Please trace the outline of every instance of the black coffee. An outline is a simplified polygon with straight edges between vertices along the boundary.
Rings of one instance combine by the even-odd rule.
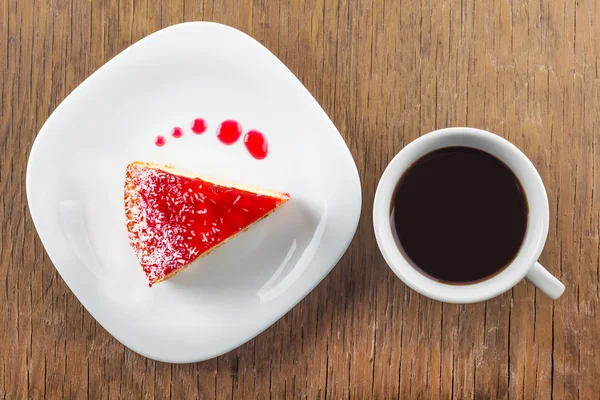
[[[488,153],[468,147],[451,147],[434,151],[419,159],[405,171],[397,185],[391,206],[391,215],[399,243],[407,256],[424,273],[438,280],[453,283],[464,283],[478,281],[493,275],[505,267],[514,259],[520,248],[526,232],[528,211],[527,201],[522,186],[512,171],[501,161]]]

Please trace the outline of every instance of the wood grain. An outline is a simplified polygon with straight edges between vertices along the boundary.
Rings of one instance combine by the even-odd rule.
[[[283,398],[332,399],[398,398],[449,399],[598,399],[600,391],[600,195],[600,24],[600,5],[592,0],[447,0],[352,0],[219,1],[103,0],[0,0],[0,339],[0,399],[126,398],[221,399]],[[325,109],[345,139],[357,163],[363,187],[363,210],[356,238],[338,265],[311,294],[268,330],[236,350],[211,361],[188,365],[169,365],[148,360],[121,346],[87,313],[56,272],[37,237],[27,207],[25,188],[26,161],[38,130],[57,105],[92,72],[135,41],[163,27],[191,19],[222,22],[249,33],[270,49],[294,72]],[[511,140],[530,157],[545,181],[551,208],[551,227],[541,262],[567,285],[564,297],[553,303],[525,282],[487,303],[462,306],[433,302],[408,289],[390,272],[378,251],[370,224],[375,187],[387,163],[407,143],[432,129],[458,125],[484,128]]]

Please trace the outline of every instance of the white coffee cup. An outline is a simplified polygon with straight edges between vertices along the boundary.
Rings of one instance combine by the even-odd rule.
[[[542,181],[536,169],[527,157],[515,146],[501,137],[486,131],[472,128],[448,128],[435,131],[416,139],[401,150],[392,160],[382,175],[375,195],[373,215],[374,229],[378,245],[387,263],[397,276],[411,288],[424,295],[436,300],[452,303],[472,303],[490,299],[512,288],[520,281],[525,278],[550,298],[554,300],[561,296],[565,289],[564,285],[537,262],[547,238],[549,222],[549,209],[547,195]],[[462,146],[476,148],[486,152],[501,160],[512,170],[519,180],[525,192],[529,209],[527,230],[521,248],[512,262],[499,273],[485,280],[471,284],[448,284],[435,280],[414,267],[404,254],[392,231],[390,210],[392,198],[397,184],[403,174],[416,160],[435,150],[452,146]]]

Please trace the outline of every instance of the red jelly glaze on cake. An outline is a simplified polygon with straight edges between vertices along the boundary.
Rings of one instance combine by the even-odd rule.
[[[267,156],[268,152],[268,143],[266,138],[263,133],[256,130],[251,130],[246,133],[244,138],[244,142],[245,146],[250,154],[255,158],[259,160],[263,159]]]
[[[196,118],[192,123],[191,130],[196,134],[201,134],[205,132],[207,128],[207,123],[204,119],[200,118]]]
[[[234,144],[241,137],[242,129],[241,124],[234,120],[226,120],[220,125],[217,132],[217,136],[220,141],[225,144],[228,145]]]
[[[280,198],[258,194],[235,188],[217,185],[203,180],[174,174],[138,163],[128,165],[125,188],[125,206],[130,242],[151,285],[160,281],[263,217],[285,202],[289,197]]]

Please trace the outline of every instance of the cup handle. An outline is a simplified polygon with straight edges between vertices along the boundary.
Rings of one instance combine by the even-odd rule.
[[[527,274],[526,279],[548,297],[552,300],[557,300],[563,293],[566,287],[557,278],[552,275],[542,266],[537,261]]]

